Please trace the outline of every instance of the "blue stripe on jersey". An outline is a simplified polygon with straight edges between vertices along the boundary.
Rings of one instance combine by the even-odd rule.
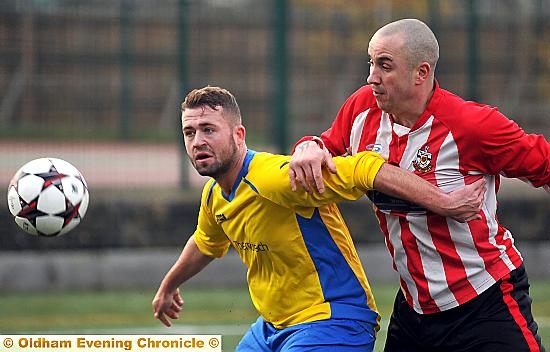
[[[248,179],[244,178],[243,177],[243,181],[250,186],[253,191],[258,194],[259,194],[259,191],[257,189]]]
[[[243,165],[236,179],[231,191],[231,193],[228,197],[222,190],[222,195],[226,200],[230,202],[233,198],[234,200],[236,190],[238,187],[241,181],[248,173],[248,171],[249,165],[251,161],[256,153],[256,152],[252,150],[248,150],[244,160]]]
[[[330,234],[320,215],[317,207],[311,219],[306,218],[296,215],[307,249],[315,265],[319,278],[325,301],[330,303],[331,309],[331,318],[346,318],[372,322],[376,324],[377,313],[370,309],[367,304],[367,297],[364,289]]]
[[[206,200],[206,204],[208,204],[210,200],[212,195],[213,189],[217,182],[214,180],[211,185],[209,189],[208,194]]]

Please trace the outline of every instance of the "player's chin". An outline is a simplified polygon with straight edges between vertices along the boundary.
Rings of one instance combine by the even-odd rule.
[[[194,165],[197,172],[202,176],[208,176],[213,177],[217,175],[215,168],[212,164],[204,162],[199,162],[201,163],[195,163]]]
[[[380,95],[376,97],[376,100],[378,108],[382,109],[382,110],[387,112],[389,109],[389,105],[387,101],[387,100],[384,99],[384,96],[380,96]]]

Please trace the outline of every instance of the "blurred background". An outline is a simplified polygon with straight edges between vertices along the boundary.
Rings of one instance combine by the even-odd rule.
[[[29,160],[45,156],[59,157],[72,163],[83,173],[89,185],[91,197],[88,212],[82,224],[66,236],[55,238],[35,238],[18,230],[3,200],[0,206],[0,292],[155,287],[195,228],[200,188],[204,181],[188,164],[180,134],[180,104],[189,90],[207,85],[223,86],[233,92],[239,101],[247,131],[248,144],[252,149],[289,153],[295,141],[303,135],[318,134],[327,129],[340,106],[351,93],[365,83],[368,72],[366,52],[369,39],[378,27],[399,18],[412,17],[425,21],[439,38],[441,57],[435,73],[441,86],[464,97],[497,107],[527,131],[550,137],[550,0],[380,0],[362,1],[338,0],[0,0],[0,187],[0,195],[6,199],[7,185],[17,169]],[[550,278],[549,200],[546,191],[534,190],[518,181],[504,181],[502,186],[499,215],[503,224],[512,230],[533,278]],[[341,208],[355,237],[372,280],[396,280],[369,202],[344,203]],[[220,278],[202,274],[194,282],[198,285],[244,286],[244,269],[231,252],[227,261],[210,271]],[[368,269],[370,262],[377,271]]]

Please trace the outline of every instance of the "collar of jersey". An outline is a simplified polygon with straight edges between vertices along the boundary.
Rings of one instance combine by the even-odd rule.
[[[232,186],[231,193],[227,195],[220,189],[222,196],[228,201],[232,201],[232,200],[235,196],[236,190],[238,187],[242,179],[247,175],[248,171],[249,165],[254,156],[257,152],[252,150],[247,150],[247,153],[243,162],[243,165],[240,171],[238,176],[235,181],[234,185]]]

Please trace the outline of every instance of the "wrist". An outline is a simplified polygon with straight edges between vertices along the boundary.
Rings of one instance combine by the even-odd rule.
[[[321,149],[326,150],[325,144],[321,138],[316,136],[312,136],[312,137],[311,141],[315,142],[319,147]]]
[[[453,208],[454,206],[452,197],[447,193],[444,192],[440,190],[440,195],[441,203],[440,201],[438,208],[440,209],[436,209],[438,213],[444,216],[447,216]]]
[[[328,150],[325,146],[324,142],[323,141],[320,137],[314,136],[305,136],[296,143],[292,151],[293,155],[300,146],[304,146],[310,142],[314,142],[321,149],[328,152]]]

